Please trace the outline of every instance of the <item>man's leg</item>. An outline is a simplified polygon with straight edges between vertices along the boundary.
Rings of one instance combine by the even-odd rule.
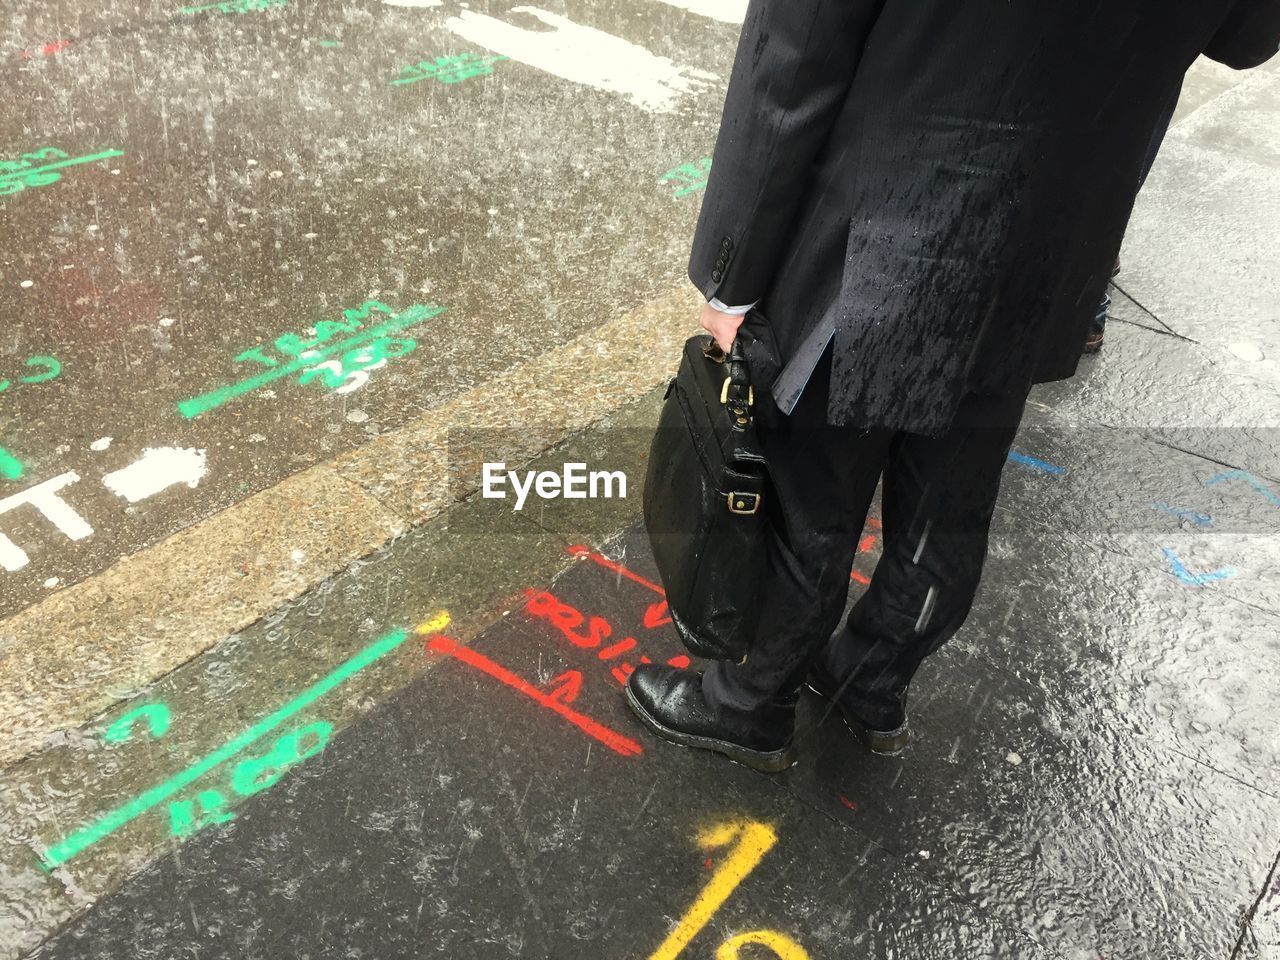
[[[856,543],[892,438],[888,431],[864,431],[825,426],[828,362],[823,361],[790,417],[763,405],[758,418],[761,444],[770,465],[765,501],[766,568],[759,588],[761,595],[751,650],[744,664],[714,663],[704,675],[655,664],[638,667],[627,682],[627,699],[641,720],[659,735],[685,745],[715,750],[763,770],[780,770],[795,759],[792,741],[796,700],[812,655],[823,646],[838,623],[846,599]]]
[[[852,724],[874,748],[890,753],[905,742],[907,688],[920,663],[952,636],[967,617],[979,585],[1000,479],[1025,401],[972,397],[964,402],[948,435],[935,439],[902,433],[895,441],[885,469],[883,496],[884,550],[867,589],[813,668],[814,688],[835,698]]]
[[[749,654],[743,663],[716,662],[707,668],[703,690],[709,704],[740,710],[755,710],[776,699],[793,697],[804,682],[808,664],[837,626],[847,598],[858,536],[863,527],[892,438],[888,432],[791,424],[761,437],[770,466],[773,506],[767,536],[765,573],[760,584],[759,610]]]

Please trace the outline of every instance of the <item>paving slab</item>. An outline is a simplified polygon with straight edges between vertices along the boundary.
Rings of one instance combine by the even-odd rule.
[[[1114,551],[1159,569],[1191,593],[1222,593],[1277,614],[1280,609],[1280,484],[1251,469],[1246,461],[1235,467],[1150,440],[1135,429],[1073,422],[1033,407],[1024,418],[1011,468],[1005,472],[1002,503],[1022,521],[1069,535],[1085,549]]]
[[[1244,960],[1271,960],[1280,955],[1280,885],[1277,881],[1277,872],[1274,866],[1264,889],[1247,921],[1235,954]]]

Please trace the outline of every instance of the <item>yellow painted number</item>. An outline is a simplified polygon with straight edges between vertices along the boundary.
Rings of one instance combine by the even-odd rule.
[[[809,960],[809,956],[803,947],[787,936],[777,931],[760,930],[738,934],[721,944],[715,955],[716,960],[740,960],[740,947],[750,944],[758,945],[768,948],[781,960]]]
[[[777,835],[771,826],[757,822],[733,822],[713,827],[698,837],[698,844],[703,850],[709,851],[733,845],[733,849],[675,928],[648,960],[675,960],[706,925],[746,876],[751,873],[777,841]],[[737,960],[741,946],[752,944],[768,947],[782,960],[808,960],[808,955],[800,946],[783,934],[762,930],[737,935],[721,945],[716,954],[716,960]]]

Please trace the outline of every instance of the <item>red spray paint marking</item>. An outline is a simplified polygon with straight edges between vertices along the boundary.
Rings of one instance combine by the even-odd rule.
[[[37,49],[34,53],[50,56],[55,54],[65,49],[71,45],[71,40],[62,40],[50,42]],[[31,59],[34,54],[30,51],[23,50],[19,55],[24,59]]]
[[[581,612],[547,592],[525,589],[526,611],[536,617],[546,620],[554,626],[575,646],[582,648],[594,648],[612,634],[612,627],[604,617],[592,616],[589,621],[587,634],[578,633],[574,629],[582,624],[586,618]]]
[[[586,649],[598,647],[601,641],[611,636],[613,632],[612,626],[605,618],[597,616],[588,617],[581,611],[571,605],[560,600],[549,592],[526,589],[524,593],[527,599],[525,609],[532,616],[548,622],[576,647]],[[599,660],[611,660],[634,648],[636,644],[634,637],[627,637],[597,652]],[[625,662],[611,669],[611,673],[619,684],[624,684],[635,666]],[[667,660],[668,665],[679,668],[689,667],[691,660],[687,655],[678,655]],[[589,625],[589,632],[585,634],[576,631],[586,621]],[[652,662],[646,655],[639,658],[642,664]]]
[[[573,709],[554,696],[538,689],[503,666],[448,637],[438,636],[431,639],[426,646],[428,650],[450,656],[479,670],[526,696],[545,708],[559,715],[589,736],[625,757],[634,756],[644,752],[641,745]]]
[[[664,598],[647,607],[643,617],[643,625],[648,629],[653,629],[673,622],[669,612],[667,602]]]
[[[569,704],[575,702],[580,692],[583,678],[581,671],[571,670],[560,675],[551,681],[551,688],[548,693],[549,697],[562,703]]]
[[[606,648],[601,650],[598,654],[598,659],[605,660],[611,659],[635,647],[636,643],[635,639],[631,637],[627,637],[621,641]]]
[[[649,606],[645,611],[643,618],[643,624],[646,629],[654,629],[672,622],[669,615],[664,590],[658,585],[583,545],[567,547],[567,552],[571,555],[588,559],[600,566],[615,572],[658,594],[662,599]]]
[[[583,545],[576,545],[566,548],[566,552],[573,556],[584,557],[601,566],[623,576],[665,598],[665,592],[662,587],[633,572],[624,566],[615,562]]]
[[[853,812],[857,812],[858,806],[856,802],[852,801],[843,794],[838,794],[838,798],[842,803],[846,807]]]
[[[859,542],[856,554],[869,553],[874,547],[878,538],[875,533],[864,533]],[[856,570],[852,570],[850,576],[851,580],[865,586],[870,584],[870,577]],[[867,521],[867,527],[876,530],[882,529],[882,522],[870,517]]]

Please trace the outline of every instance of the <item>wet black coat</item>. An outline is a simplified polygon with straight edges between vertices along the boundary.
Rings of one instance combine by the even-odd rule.
[[[1005,393],[1074,374],[1088,322],[1100,300],[1132,206],[1151,129],[1192,62],[1202,51],[1236,68],[1256,65],[1275,53],[1280,32],[1280,0],[1059,0],[749,0],[689,265],[689,276],[704,294],[734,305],[759,300],[787,369],[774,394],[788,410],[829,333],[835,337],[828,421],[939,434],[965,391]]]

